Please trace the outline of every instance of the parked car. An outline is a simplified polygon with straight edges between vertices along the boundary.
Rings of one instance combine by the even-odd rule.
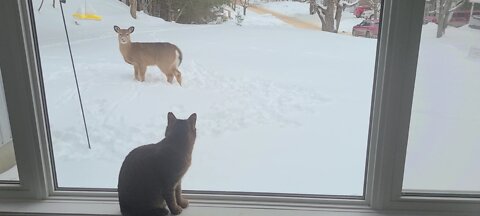
[[[354,11],[353,14],[358,18],[360,18],[364,12],[364,11],[369,10],[370,10],[372,9],[368,6],[357,6]]]
[[[452,12],[451,17],[448,23],[448,25],[456,27],[460,27],[465,25],[469,23],[470,19],[470,15],[471,11],[470,10],[467,10],[463,11],[456,11]],[[426,24],[432,22],[438,24],[436,16],[432,15],[430,16],[425,16],[424,19],[424,24]],[[472,12],[474,16],[480,15],[480,11],[478,10],[476,10]]]
[[[370,38],[376,38],[378,37],[379,27],[379,20],[372,20],[366,19],[359,24],[354,26],[352,29],[352,35],[355,36],[360,36]]]
[[[476,29],[479,29],[480,31],[480,15],[473,15],[471,21],[470,19],[469,27]]]

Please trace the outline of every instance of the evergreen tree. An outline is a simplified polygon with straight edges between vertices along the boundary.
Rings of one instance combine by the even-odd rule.
[[[167,21],[172,21],[180,23],[184,23],[188,24],[193,23],[207,23],[216,20],[215,13],[216,11],[221,10],[222,6],[228,4],[232,0],[137,0],[138,7],[136,8],[145,10],[146,13],[153,16],[159,17]]]

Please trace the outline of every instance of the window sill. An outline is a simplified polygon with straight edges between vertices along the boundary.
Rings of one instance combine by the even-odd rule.
[[[239,202],[228,204],[206,203],[193,201],[189,208],[185,209],[180,216],[232,216],[236,215],[263,216],[289,216],[293,215],[312,216],[316,216],[320,215],[325,216],[401,216],[435,216],[470,215],[468,214],[457,214],[449,212],[403,211],[379,211],[373,210],[366,206],[346,205],[339,206],[337,205],[328,205],[320,207],[292,207],[288,205],[268,205],[262,206],[257,203]],[[115,215],[121,216],[117,201],[112,200],[82,200],[52,199],[43,201],[33,200],[0,200],[0,215]]]

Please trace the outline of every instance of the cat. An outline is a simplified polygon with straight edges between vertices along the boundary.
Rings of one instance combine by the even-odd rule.
[[[136,148],[127,155],[120,170],[118,182],[118,192],[120,209],[123,216],[161,216],[169,214],[166,205],[172,214],[177,215],[181,213],[183,208],[187,207],[189,203],[188,200],[182,197],[181,181],[191,164],[192,153],[196,136],[196,122],[197,116],[195,112],[186,120],[177,119],[173,113],[169,112],[167,116],[168,122],[165,133],[165,138],[158,143],[145,145]]]

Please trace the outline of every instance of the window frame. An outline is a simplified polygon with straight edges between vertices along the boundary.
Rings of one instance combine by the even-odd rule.
[[[378,41],[375,79],[373,88],[365,185],[364,199],[356,199],[332,197],[283,197],[270,195],[258,196],[254,194],[186,193],[192,204],[184,215],[224,215],[242,212],[254,215],[290,215],[295,212],[304,215],[314,215],[320,213],[327,215],[389,215],[401,213],[408,215],[445,215],[460,214],[471,215],[480,213],[480,199],[468,197],[440,197],[433,194],[414,196],[402,192],[403,176],[413,95],[424,9],[425,0],[384,0],[381,30],[381,36]],[[56,191],[53,182],[53,174],[50,162],[46,110],[42,96],[42,84],[38,68],[40,60],[36,54],[36,43],[27,0],[1,0],[0,5],[0,26],[7,30],[0,34],[0,59],[15,151],[20,180],[19,184],[0,185],[0,213],[13,214],[85,214],[118,215],[119,211],[116,193],[99,191]]]

